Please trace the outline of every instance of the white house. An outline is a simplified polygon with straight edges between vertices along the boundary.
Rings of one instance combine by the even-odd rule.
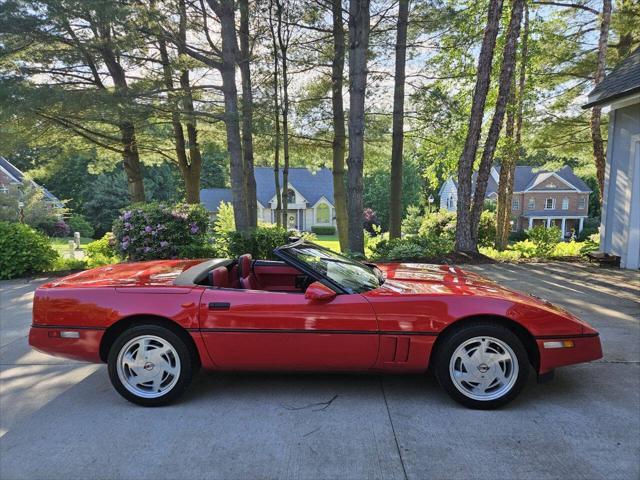
[[[600,232],[601,236],[600,247],[601,252],[620,257],[620,263],[623,268],[634,269],[640,268],[640,47],[616,67],[589,95],[588,102],[583,108],[589,108],[594,106],[609,107],[609,124],[604,189]]]
[[[287,188],[282,187],[283,193],[283,202],[286,197],[288,212],[288,227],[302,231],[311,231],[313,226],[336,226],[333,190],[333,178],[331,170],[324,168],[314,171],[304,168],[289,168]],[[258,220],[265,223],[277,223],[275,214],[277,205],[274,172],[271,167],[256,167],[254,171],[256,183],[256,189]],[[201,202],[211,213],[213,219],[216,215],[221,202],[231,202],[231,190],[222,188],[201,189]],[[280,181],[281,187],[283,182],[281,170]]]

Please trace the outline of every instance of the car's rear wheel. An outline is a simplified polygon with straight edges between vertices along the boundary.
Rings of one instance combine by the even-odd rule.
[[[158,406],[168,404],[180,396],[191,382],[194,370],[194,361],[188,345],[172,331],[159,325],[139,325],[126,330],[117,338],[109,352],[108,365],[110,379],[115,389],[125,398],[134,403],[145,406]]]
[[[444,339],[437,352],[435,372],[439,382],[451,397],[467,407],[479,409],[492,409],[506,404],[518,395],[526,383],[529,371],[529,362],[525,348],[519,338],[509,329],[497,324],[489,323],[467,325]]]

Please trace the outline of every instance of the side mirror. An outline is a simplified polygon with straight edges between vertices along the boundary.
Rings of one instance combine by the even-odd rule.
[[[308,286],[305,292],[305,299],[313,301],[330,301],[336,296],[336,292],[319,282],[314,282]]]

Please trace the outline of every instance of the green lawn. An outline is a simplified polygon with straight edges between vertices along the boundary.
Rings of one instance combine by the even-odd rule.
[[[62,257],[67,256],[69,251],[68,242],[74,239],[71,237],[66,237],[62,238],[50,238],[50,244],[53,249]],[[94,239],[88,238],[81,238],[81,245],[83,246],[89,243],[94,241]]]
[[[340,252],[339,240],[337,234],[333,235],[316,235],[315,243],[337,252]]]

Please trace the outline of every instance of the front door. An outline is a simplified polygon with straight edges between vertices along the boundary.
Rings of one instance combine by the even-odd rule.
[[[328,303],[306,300],[303,293],[272,292],[257,290],[226,289],[210,288],[203,293],[200,309],[200,324],[203,337],[212,360],[218,366],[225,369],[264,370],[366,370],[375,364],[378,348],[378,328],[375,314],[370,304],[360,294],[338,295]]]

